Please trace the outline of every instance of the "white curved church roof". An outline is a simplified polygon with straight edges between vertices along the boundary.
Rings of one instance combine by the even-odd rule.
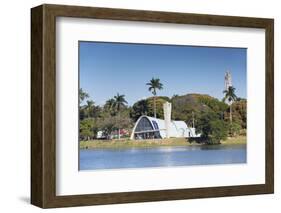
[[[189,128],[185,122],[183,121],[172,121],[170,122],[169,131],[169,136],[172,137],[186,137],[195,136],[195,129],[193,128]],[[150,122],[153,128],[156,130],[154,124],[153,126],[153,121],[156,122],[159,128],[159,131],[162,138],[166,138],[166,130],[165,121],[161,119],[156,118],[144,115],[137,120],[133,130],[132,135],[133,136],[135,132],[135,130],[140,120],[144,118],[147,118]]]

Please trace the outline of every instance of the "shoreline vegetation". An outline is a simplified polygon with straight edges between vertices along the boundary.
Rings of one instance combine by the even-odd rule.
[[[163,89],[163,85],[159,78],[153,78],[145,84],[152,96],[138,101],[129,106],[124,94],[117,93],[116,95],[106,101],[104,105],[96,105],[94,101],[90,99],[90,95],[81,88],[79,90],[79,118],[80,122],[79,129],[79,146],[81,149],[104,148],[148,147],[165,146],[185,146],[194,145],[198,146],[209,145],[222,145],[246,143],[246,137],[242,138],[247,132],[247,100],[236,96],[235,89],[232,85],[230,72],[226,72],[225,79],[225,90],[223,90],[224,98],[220,100],[209,95],[192,93],[193,94],[179,95],[176,94],[171,97],[165,96],[157,96],[157,92]],[[159,129],[161,119],[166,122],[162,129],[168,129],[171,121],[179,121],[185,125],[175,130],[175,134],[170,136],[177,137],[180,135],[185,137],[194,136],[191,138],[179,138],[159,139],[164,137]],[[154,121],[140,118],[144,115],[153,117]],[[135,140],[129,140],[130,132]],[[168,101],[170,107],[164,107]],[[188,130],[188,126],[193,128],[193,130]],[[174,108],[171,112],[171,104]],[[196,134],[200,134],[198,138]]]
[[[203,146],[206,144],[202,144],[194,142],[190,142],[188,139],[184,138],[171,138],[167,139],[161,139],[141,140],[119,139],[113,140],[98,140],[80,141],[79,144],[79,148],[82,149],[110,149],[131,148],[153,148],[157,147],[174,146]],[[221,141],[221,143],[216,145],[241,145],[246,144],[246,136],[238,136],[236,137],[230,137],[225,140]]]

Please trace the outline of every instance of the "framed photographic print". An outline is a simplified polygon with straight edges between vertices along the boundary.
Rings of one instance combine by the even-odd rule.
[[[31,97],[32,114],[31,147],[31,204],[44,208],[170,200],[273,193],[274,188],[274,19],[192,14],[58,5],[42,5],[31,9]]]

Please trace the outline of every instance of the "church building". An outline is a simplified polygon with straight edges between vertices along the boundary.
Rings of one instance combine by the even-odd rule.
[[[143,139],[150,139],[173,138],[177,138],[182,137],[186,138],[193,137],[200,137],[200,135],[196,134],[195,128],[193,127],[188,127],[186,123],[183,121],[175,121],[171,120],[171,103],[167,102],[163,104],[164,114],[164,120],[144,115],[139,118],[135,124],[131,135],[131,139],[136,139],[134,140]]]

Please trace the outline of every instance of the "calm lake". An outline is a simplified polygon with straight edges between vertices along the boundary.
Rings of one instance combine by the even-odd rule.
[[[127,168],[161,167],[181,166],[196,165],[228,164],[246,163],[246,145],[214,145],[210,146],[173,146],[149,148],[133,148],[111,149],[86,149],[80,150],[80,170],[112,169]]]

